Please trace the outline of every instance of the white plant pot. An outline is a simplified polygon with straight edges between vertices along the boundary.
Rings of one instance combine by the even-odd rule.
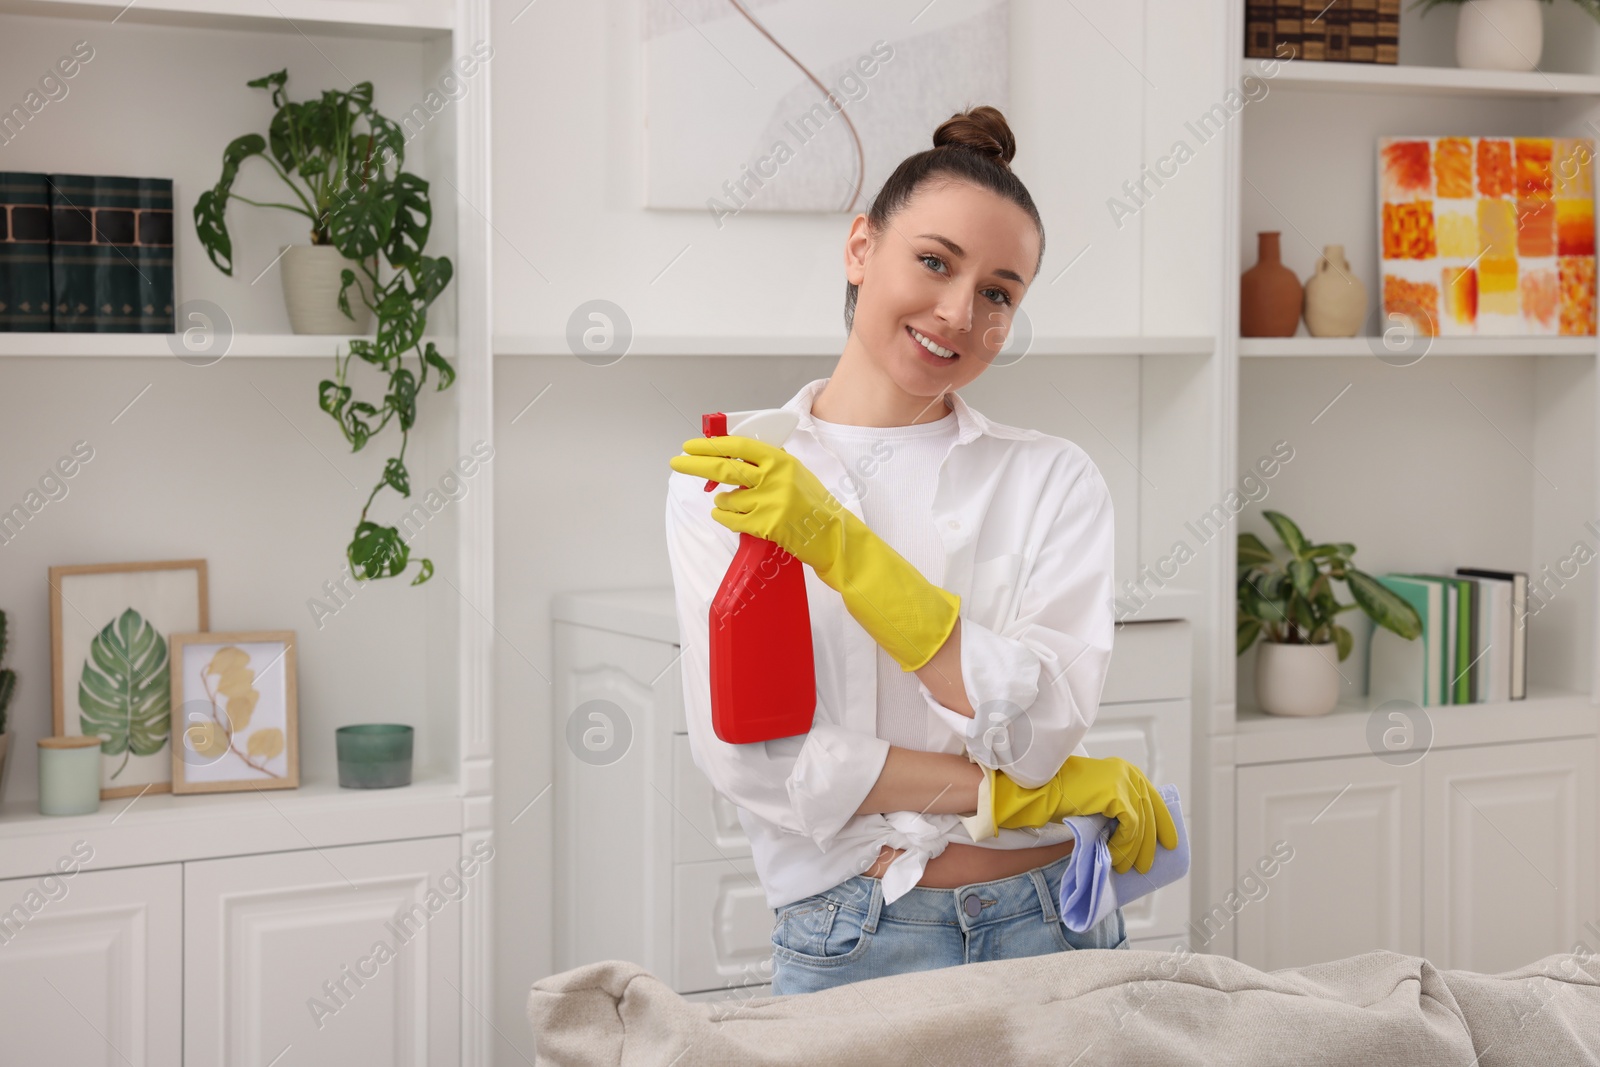
[[[1463,68],[1520,71],[1532,70],[1538,65],[1543,45],[1543,17],[1541,0],[1468,0],[1460,6],[1456,47],[1458,66]]]
[[[371,327],[373,316],[357,291],[357,285],[367,290],[370,298],[370,281],[355,262],[349,260],[333,245],[287,245],[280,261],[285,299],[293,331],[297,334],[365,335]],[[354,321],[344,315],[338,305],[338,294],[342,284],[341,271],[347,268],[356,272],[357,282],[347,295]]]
[[[1338,655],[1337,646],[1331,642],[1319,645],[1285,644],[1262,641],[1257,650],[1255,684],[1257,703],[1267,713],[1289,716],[1318,716],[1331,711],[1339,701],[1341,677],[1337,669]]]

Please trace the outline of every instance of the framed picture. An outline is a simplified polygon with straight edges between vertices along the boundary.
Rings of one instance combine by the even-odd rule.
[[[299,781],[295,631],[210,632],[170,634],[171,777],[174,794],[298,788]]]
[[[167,634],[205,629],[209,626],[206,560],[184,560],[61,566],[49,567],[52,655],[53,728],[56,736],[99,736],[102,740],[101,797],[112,798],[171,790],[169,649]]]

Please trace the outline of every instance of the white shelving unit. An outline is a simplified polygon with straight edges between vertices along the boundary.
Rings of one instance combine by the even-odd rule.
[[[1440,55],[1439,25],[1407,19],[1399,66],[1302,61],[1281,63],[1266,96],[1250,104],[1227,131],[1221,272],[1229,279],[1219,317],[1221,373],[1229,383],[1221,475],[1225,485],[1276,441],[1291,441],[1296,455],[1260,506],[1284,511],[1315,539],[1354,542],[1362,570],[1447,573],[1462,565],[1526,571],[1536,586],[1572,547],[1600,499],[1600,389],[1595,336],[1412,338],[1398,352],[1377,336],[1274,338],[1240,338],[1237,278],[1256,261],[1256,232],[1280,230],[1286,265],[1306,280],[1324,244],[1341,244],[1373,307],[1383,306],[1376,241],[1375,143],[1379,137],[1416,135],[1595,136],[1600,127],[1600,70],[1517,73],[1406,64],[1408,57]],[[1227,642],[1215,648],[1211,720],[1196,729],[1197,779],[1205,788],[1214,866],[1194,889],[1202,917],[1272,840],[1284,837],[1298,848],[1268,898],[1219,930],[1211,949],[1269,969],[1329,958],[1333,930],[1342,955],[1378,948],[1423,954],[1438,965],[1495,972],[1568,947],[1597,907],[1595,789],[1600,605],[1593,573],[1579,573],[1529,621],[1528,698],[1517,701],[1427,708],[1399,718],[1365,691],[1365,629],[1357,631],[1356,652],[1340,664],[1346,691],[1334,712],[1315,719],[1276,718],[1253,708],[1254,648],[1238,659]],[[1244,3],[1228,3],[1229,85],[1256,69],[1241,53]],[[1397,758],[1381,738],[1391,728],[1425,735],[1427,750]],[[1216,632],[1232,633],[1236,611],[1227,585],[1213,606]],[[1488,901],[1514,899],[1527,916],[1503,921]],[[1258,508],[1242,525],[1277,545]],[[1225,573],[1233,574],[1235,544],[1227,544]]]
[[[41,706],[48,733],[49,675],[28,671],[26,707],[13,703],[11,777],[0,813],[0,898],[8,908],[77,851],[93,852],[62,901],[24,932],[33,947],[0,958],[0,1023],[10,1056],[36,1060],[120,1054],[129,1062],[255,1062],[314,1063],[347,1063],[354,1047],[409,1063],[489,1065],[493,1057],[492,816],[493,476],[484,475],[426,532],[436,576],[389,614],[424,611],[415,646],[374,657],[359,629],[394,625],[388,618],[346,623],[322,639],[300,618],[301,783],[295,791],[176,796],[156,793],[104,802],[97,813],[60,819],[39,816],[29,765]],[[298,430],[315,417],[316,360],[330,360],[352,337],[289,335],[279,279],[266,273],[282,244],[307,240],[286,214],[234,202],[228,212],[238,270],[227,278],[205,258],[190,215],[198,192],[214,183],[227,140],[266,124],[271,100],[244,81],[287,66],[291,99],[370,78],[378,111],[399,121],[450,72],[465,80],[456,61],[491,38],[488,0],[2,0],[0,41],[39,57],[41,71],[80,37],[96,50],[72,86],[73,105],[56,104],[8,146],[6,170],[157,174],[175,180],[176,301],[204,300],[226,309],[233,336],[225,358],[253,359],[249,372],[196,384],[167,334],[10,334],[0,337],[0,375],[33,386],[40,405],[68,405],[61,433],[87,433],[114,462],[144,458],[128,477],[159,480],[165,517],[108,518],[105,499],[89,500],[52,535],[27,529],[8,548],[27,603],[8,604],[12,631],[48,629],[43,565],[159,557],[165,545],[200,536],[175,519],[202,513],[215,490],[151,468],[131,419],[103,429],[137,384],[102,419],[95,387],[100,378],[151,380],[174,407],[189,388],[200,403],[222,404],[232,385],[259,408],[234,413],[238,434],[195,441],[207,453],[280,452],[287,472],[315,470],[339,487],[330,496],[355,519],[367,492]],[[426,114],[426,136],[408,138],[404,169],[429,180],[434,217],[426,253],[450,258],[454,280],[429,312],[428,335],[458,371],[452,390],[425,398],[408,457],[415,485],[492,439],[489,75],[482,68],[465,93]],[[247,537],[209,540],[212,624],[284,609],[274,587],[337,575],[344,541],[297,541],[305,513],[284,512],[271,549],[253,554]],[[333,759],[333,726],[398,718],[417,726],[413,784],[390,790],[339,789]],[[425,928],[398,947],[388,993],[368,994],[359,1011],[314,1028],[303,1004],[390,934],[383,924],[418,908]],[[308,505],[304,480],[260,483],[257,491],[286,508]],[[124,521],[168,531],[148,549],[128,549],[115,528]],[[442,911],[424,903],[452,871],[461,884]],[[340,699],[341,675],[375,694],[371,700]],[[278,385],[301,403],[276,412],[267,406]],[[72,1003],[82,975],[107,995]],[[204,1026],[184,1026],[184,1004],[205,1014]],[[17,722],[25,713],[34,732],[21,744]],[[388,696],[393,678],[415,699]],[[75,137],[79,123],[93,123],[95,137]]]

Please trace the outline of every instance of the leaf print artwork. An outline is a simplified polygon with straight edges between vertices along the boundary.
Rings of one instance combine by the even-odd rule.
[[[160,752],[168,740],[170,728],[170,695],[167,643],[158,631],[131,606],[103,627],[91,642],[79,683],[80,727],[84,736],[100,736],[103,755],[123,754],[123,759],[111,776],[114,781],[126,767],[131,755],[150,756]]]
[[[236,646],[229,645],[219,649],[198,673],[210,703],[211,722],[198,723],[185,731],[186,742],[199,754],[216,760],[231,753],[254,770],[273,778],[283,778],[265,765],[284,751],[284,733],[276,727],[262,727],[245,737],[260,694],[254,685],[256,673],[250,666],[250,655]],[[242,737],[245,741],[245,750],[241,751],[236,742]]]

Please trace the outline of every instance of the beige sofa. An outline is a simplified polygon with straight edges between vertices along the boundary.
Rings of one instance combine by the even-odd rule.
[[[992,1067],[1127,1065],[1406,1065],[1410,1067],[1507,1067],[1600,1065],[1600,955],[1558,954],[1496,976],[1437,968],[1421,957],[1374,951],[1322,964],[1265,972],[1225,957],[1154,951],[1085,950],[889,977],[801,996],[749,997],[713,1003],[688,1002],[636,965],[614,961],[585,966],[541,980],[532,988],[527,1009],[538,1043],[538,1065],[625,1065],[629,1067],[902,1065],[913,1067],[976,1064]]]

